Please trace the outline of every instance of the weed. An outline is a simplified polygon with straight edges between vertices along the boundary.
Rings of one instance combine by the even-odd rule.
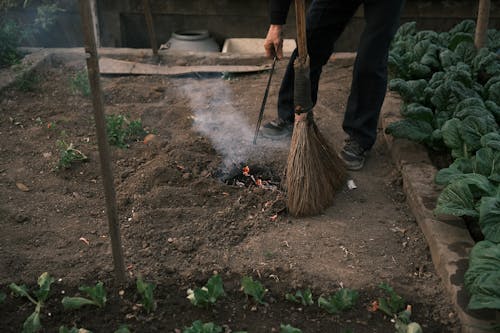
[[[80,94],[85,97],[89,96],[91,92],[90,87],[87,70],[83,69],[79,71],[71,78],[70,83],[71,90],[73,94]]]
[[[127,148],[130,142],[142,140],[148,133],[143,129],[142,124],[140,120],[130,121],[125,116],[121,115],[106,115],[106,130],[109,144],[122,148]]]
[[[33,313],[24,321],[23,326],[22,333],[32,333],[40,331],[42,327],[40,319],[41,310],[44,305],[44,303],[47,299],[50,291],[50,287],[54,280],[47,272],[39,275],[38,282],[39,289],[33,293],[34,297],[29,293],[27,287],[24,285],[19,286],[14,283],[10,283],[9,287],[16,296],[26,297],[29,301],[35,305],[35,309]]]
[[[330,296],[325,297],[321,296],[318,299],[318,306],[324,309],[331,314],[337,314],[343,311],[349,310],[354,307],[358,299],[359,295],[357,291],[346,288],[342,288],[334,294]]]
[[[67,169],[71,167],[74,163],[79,162],[83,162],[88,160],[87,156],[80,151],[75,148],[72,143],[68,144],[62,140],[58,140],[57,143],[59,150],[60,154],[60,158],[58,164],[58,169]]]
[[[221,333],[223,329],[219,326],[211,322],[207,323],[203,323],[202,321],[198,320],[194,322],[193,322],[191,327],[188,327],[183,330],[183,333]]]
[[[26,70],[22,68],[19,70],[19,73],[16,77],[14,84],[15,89],[16,89],[22,92],[31,92],[35,91],[36,87],[40,81],[40,77],[33,71]]]
[[[67,310],[71,310],[78,309],[86,305],[92,305],[96,306],[100,308],[104,307],[107,300],[106,293],[102,282],[98,282],[95,286],[83,286],[78,289],[85,293],[90,298],[78,297],[64,297],[62,300],[63,307]]]
[[[378,301],[378,309],[382,311],[389,316],[392,317],[397,314],[404,309],[405,305],[405,300],[395,292],[393,288],[385,283],[383,283],[378,286],[387,293],[389,297],[379,298]]]
[[[301,330],[290,325],[289,324],[285,325],[281,324],[280,327],[280,333],[302,333],[302,330]]]
[[[188,289],[187,293],[188,295],[187,297],[193,305],[197,306],[204,307],[215,304],[218,298],[224,296],[225,294],[222,281],[220,275],[214,275],[209,279],[204,287],[200,288],[195,288],[194,290]]]
[[[58,332],[61,333],[92,333],[92,332],[83,328],[79,328],[74,327],[70,329],[64,326],[61,326]]]
[[[286,300],[301,304],[305,306],[314,304],[313,297],[311,290],[309,288],[303,291],[301,290],[296,291],[295,295],[290,293],[285,294],[285,298]]]
[[[261,304],[266,304],[263,299],[267,291],[259,281],[254,281],[252,277],[246,277],[246,276],[242,278],[241,283],[242,289],[245,294],[252,297],[255,301]]]
[[[156,309],[157,304],[156,303],[153,296],[153,290],[155,289],[155,285],[151,283],[144,282],[141,276],[140,275],[137,279],[136,284],[137,289],[142,298],[142,304],[144,308],[148,314]]]

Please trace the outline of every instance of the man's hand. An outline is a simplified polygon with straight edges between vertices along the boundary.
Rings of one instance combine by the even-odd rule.
[[[275,56],[279,59],[282,59],[283,55],[283,48],[282,25],[275,25],[271,24],[269,28],[264,44],[264,47],[266,52],[266,56],[270,58],[274,58]]]

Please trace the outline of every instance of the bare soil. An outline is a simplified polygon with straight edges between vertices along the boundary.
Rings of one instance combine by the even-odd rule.
[[[18,332],[33,308],[23,299],[11,297],[7,285],[13,281],[34,288],[37,276],[46,271],[57,278],[50,299],[42,314],[43,332],[55,332],[60,325],[84,327],[95,332],[111,332],[126,323],[132,332],[173,332],[199,319],[250,332],[277,332],[281,322],[301,328],[305,332],[394,332],[393,323],[379,312],[371,313],[365,307],[383,294],[377,285],[387,282],[413,306],[413,319],[421,324],[426,332],[455,332],[459,324],[433,267],[425,240],[406,205],[399,174],[392,163],[382,138],[377,142],[363,171],[350,174],[358,189],[342,188],[333,206],[320,216],[297,219],[287,215],[282,191],[279,186],[288,150],[288,141],[274,142],[260,138],[256,146],[252,145],[253,132],[268,74],[184,76],[180,77],[142,76],[102,77],[106,113],[125,115],[141,124],[156,137],[150,142],[132,142],[129,148],[111,148],[124,255],[130,282],[127,286],[115,286],[91,100],[71,90],[70,80],[83,66],[83,61],[58,63],[36,74],[42,79],[33,92],[21,92],[12,88],[1,93],[0,110],[0,290],[9,295],[0,308],[0,332]],[[329,63],[324,70],[315,112],[318,125],[338,150],[344,139],[341,123],[350,84],[351,67]],[[360,290],[360,299],[356,308],[340,315],[330,315],[318,308],[297,306],[284,300],[284,293],[310,286],[315,297],[336,291],[342,286]],[[104,310],[89,308],[65,313],[59,303],[63,296],[77,294],[79,284],[93,284],[103,280],[108,290],[109,302]],[[222,274],[227,295],[212,309],[197,309],[185,298],[187,289],[203,285],[214,272]],[[136,305],[139,300],[132,281],[139,275],[156,284],[157,311],[148,316]],[[258,279],[268,288],[267,306],[256,306],[239,291],[239,279],[246,274]],[[72,143],[89,157],[88,162],[76,164],[69,169],[58,169],[58,140]],[[270,93],[264,122],[274,117],[277,92],[285,65],[284,61],[278,64]],[[250,174],[265,181],[265,186],[256,186],[250,178],[241,175],[241,167],[250,166]]]

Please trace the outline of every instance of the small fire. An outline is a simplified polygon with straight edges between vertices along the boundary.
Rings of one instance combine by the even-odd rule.
[[[249,177],[250,175],[250,168],[248,166],[244,166],[246,167],[243,167],[242,171],[243,175]]]

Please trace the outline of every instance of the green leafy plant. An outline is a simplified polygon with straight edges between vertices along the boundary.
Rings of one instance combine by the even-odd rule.
[[[71,166],[78,162],[83,162],[88,160],[88,157],[82,152],[74,147],[72,143],[68,144],[63,140],[58,140],[57,143],[60,155],[57,167],[60,169],[66,169],[71,168]]]
[[[322,297],[321,295],[318,299],[318,306],[326,311],[331,314],[337,314],[344,311],[348,310],[354,307],[359,297],[359,295],[357,291],[346,288],[342,288],[330,296]]]
[[[106,115],[106,130],[109,144],[122,148],[127,148],[130,142],[142,140],[148,133],[143,129],[141,121],[137,120],[131,121],[123,115]]]
[[[61,333],[92,333],[92,332],[83,328],[72,327],[71,329],[70,329],[65,326],[61,326],[58,332]]]
[[[104,307],[107,300],[106,293],[102,282],[98,282],[95,286],[83,286],[78,289],[90,298],[80,297],[65,297],[62,299],[62,303],[65,310],[71,310],[78,309],[86,305],[91,305],[96,306],[100,308]]]
[[[500,309],[500,290],[498,286],[500,285],[500,244],[485,240],[479,242],[472,248],[469,260],[469,267],[464,276],[464,283],[467,290],[471,296],[468,306],[471,309]]]
[[[188,289],[187,293],[188,295],[187,297],[193,305],[197,306],[204,307],[215,304],[217,299],[225,295],[222,280],[220,275],[214,275],[209,279],[204,287],[192,289]]]
[[[264,301],[264,297],[267,291],[262,284],[258,281],[254,281],[252,277],[248,277],[246,276],[242,278],[241,283],[241,288],[244,293],[248,296],[251,296],[257,303],[262,304],[268,304]]]
[[[280,327],[280,333],[302,333],[302,330],[301,330],[290,325],[289,324],[285,325],[281,324]]]
[[[91,92],[90,87],[87,70],[85,69],[84,69],[79,71],[71,78],[70,83],[71,91],[75,94],[80,94],[84,96],[89,96]]]
[[[147,313],[149,313],[155,310],[157,305],[153,295],[153,292],[155,288],[154,284],[143,281],[142,277],[140,275],[137,279],[136,284],[137,289],[142,298],[141,302],[143,306]]]
[[[223,331],[221,327],[211,322],[207,323],[203,323],[202,321],[198,320],[194,322],[193,321],[192,326],[188,327],[183,330],[183,333],[220,333]]]
[[[313,297],[311,290],[308,288],[304,290],[298,290],[294,293],[296,294],[287,293],[285,294],[285,298],[286,300],[301,304],[305,306],[312,305],[314,304]]]
[[[490,28],[487,33],[488,46],[477,50],[474,45],[475,21],[464,20],[447,32],[417,31],[415,22],[402,25],[397,33],[390,50],[389,63],[394,79],[390,81],[389,88],[399,93],[404,102],[401,111],[403,119],[389,125],[386,131],[396,137],[405,138],[422,143],[432,149],[448,151],[454,159],[450,166],[437,172],[435,182],[445,186],[437,201],[435,214],[466,216],[479,225],[485,240],[496,244],[500,243],[500,150],[500,64],[497,53],[500,47],[500,31]],[[489,301],[484,303],[472,297],[470,305],[479,310],[479,306],[500,308],[500,295],[491,291],[491,277],[480,279],[469,287],[471,294],[487,294]],[[499,257],[489,257],[479,260],[495,266],[494,262],[500,261]],[[484,249],[479,243],[474,246],[480,254]],[[476,265],[477,261],[470,260],[470,265]]]
[[[389,316],[392,317],[397,314],[405,308],[405,300],[401,296],[396,293],[392,287],[385,283],[380,283],[379,288],[383,290],[388,295],[385,297],[380,297],[378,300],[379,311],[380,310]]]
[[[29,293],[28,288],[24,285],[20,286],[14,283],[10,283],[9,287],[14,294],[18,296],[25,297],[32,303],[35,305],[35,309],[33,313],[24,321],[23,326],[22,333],[31,333],[40,331],[42,327],[40,318],[41,314],[41,310],[50,293],[50,288],[54,280],[46,271],[38,277],[38,283],[39,289],[33,293],[33,296]]]

